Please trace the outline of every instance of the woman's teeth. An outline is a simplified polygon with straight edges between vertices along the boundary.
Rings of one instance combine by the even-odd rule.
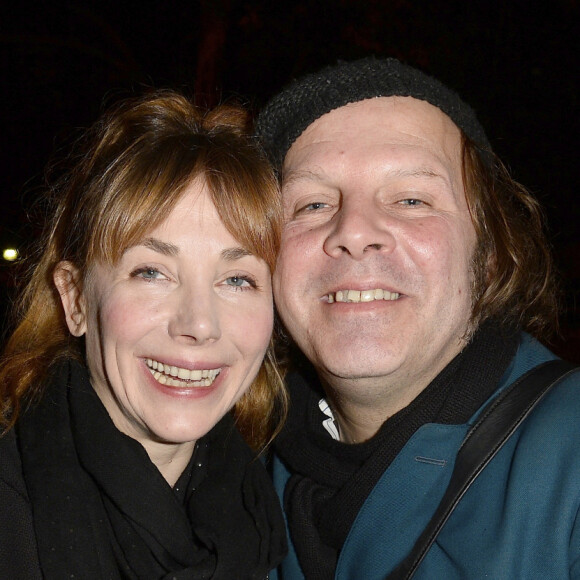
[[[399,293],[389,291],[381,289],[374,289],[370,290],[340,290],[334,293],[328,293],[328,303],[339,302],[370,302],[376,300],[386,300],[384,301],[396,300],[400,297]]]
[[[152,359],[146,359],[146,363],[151,373],[156,380],[163,385],[182,388],[201,387],[207,387],[211,385],[222,369],[201,369],[191,370],[165,364]]]

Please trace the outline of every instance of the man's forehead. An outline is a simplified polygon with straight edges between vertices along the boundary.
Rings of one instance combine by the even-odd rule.
[[[439,109],[431,104],[413,97],[376,97],[345,105],[328,112],[312,122],[291,145],[285,157],[282,172],[284,183],[296,179],[317,179],[326,172],[323,153],[326,149],[335,153],[336,145],[342,145],[340,153],[347,162],[350,157],[355,157],[359,149],[367,149],[368,155],[373,155],[375,150],[384,150],[384,146],[401,144],[406,147],[417,145],[417,151],[430,149],[436,157],[442,152],[446,157],[456,158],[461,140],[461,131],[453,121]]]

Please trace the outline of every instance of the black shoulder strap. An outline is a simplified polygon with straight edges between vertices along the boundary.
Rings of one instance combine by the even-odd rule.
[[[436,511],[409,554],[387,578],[387,580],[407,580],[411,578],[452,512],[475,479],[548,391],[555,385],[575,370],[577,366],[561,360],[552,360],[536,367],[521,377],[491,402],[468,433],[458,453],[449,485]]]

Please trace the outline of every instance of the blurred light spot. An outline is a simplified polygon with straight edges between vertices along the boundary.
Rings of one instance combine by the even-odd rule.
[[[14,261],[18,258],[19,254],[18,250],[15,248],[7,248],[3,250],[3,254],[2,255],[4,260],[9,261]]]

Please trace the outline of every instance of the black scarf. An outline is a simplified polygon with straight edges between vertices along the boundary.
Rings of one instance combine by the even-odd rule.
[[[286,550],[284,524],[276,496],[262,464],[245,444],[228,415],[207,435],[199,441],[189,466],[172,490],[139,443],[118,431],[91,386],[86,369],[76,362],[67,361],[59,366],[41,400],[22,416],[17,425],[24,476],[32,506],[41,567],[46,580],[77,578],[85,580],[128,579],[206,580],[261,579],[282,560]]]
[[[387,420],[372,439],[361,444],[348,445],[332,439],[321,424],[325,417],[319,409],[318,402],[323,394],[312,368],[304,367],[288,377],[292,405],[286,426],[275,442],[275,451],[288,465],[293,474],[286,487],[284,501],[292,539],[306,578],[320,580],[333,579],[338,556],[355,517],[381,476],[417,429],[426,423],[461,424],[468,420],[495,390],[517,347],[517,333],[512,329],[502,329],[491,321],[477,331],[471,341],[412,403]]]

